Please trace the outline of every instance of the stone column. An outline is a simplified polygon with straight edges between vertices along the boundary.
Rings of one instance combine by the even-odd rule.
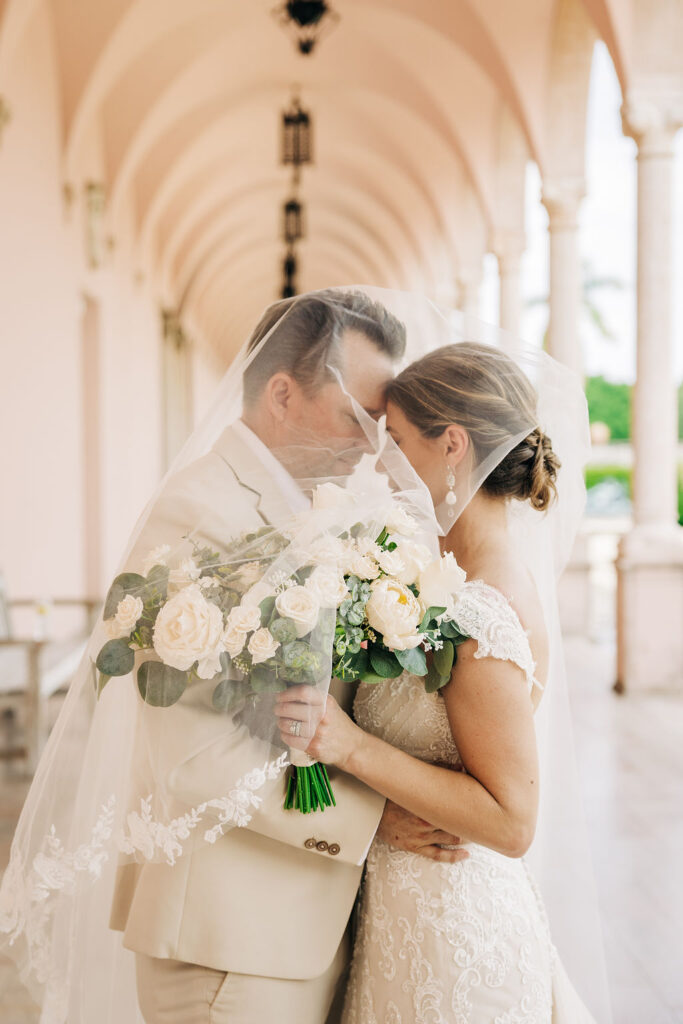
[[[581,306],[581,274],[578,241],[578,215],[581,201],[585,193],[585,185],[582,179],[571,179],[563,181],[544,182],[542,200],[549,216],[549,351],[551,355],[583,376],[583,362],[579,332],[579,321]]]
[[[637,142],[638,186],[637,325],[637,376],[633,399],[634,529],[621,540],[618,558],[618,668],[617,689],[640,690],[663,688],[680,689],[683,682],[683,530],[677,524],[677,427],[672,310],[674,135],[683,121],[683,108],[676,113],[658,103],[629,99],[622,110],[624,129]]]
[[[456,276],[456,285],[457,307],[465,314],[480,317],[480,312],[479,304],[480,298],[479,294],[482,280],[482,267],[473,265],[461,269]]]
[[[519,337],[522,311],[520,275],[522,258],[525,246],[525,238],[523,234],[515,232],[514,234],[498,234],[491,240],[491,248],[497,259],[499,271],[499,326]]]

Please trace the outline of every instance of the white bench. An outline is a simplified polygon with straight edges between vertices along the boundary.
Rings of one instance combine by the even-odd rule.
[[[23,758],[27,772],[34,772],[48,733],[47,701],[57,691],[67,688],[82,658],[99,600],[87,598],[50,598],[49,605],[56,607],[81,607],[84,611],[84,628],[78,635],[62,640],[41,639],[15,636],[12,628],[11,609],[20,607],[33,608],[39,617],[42,602],[32,599],[8,599],[3,577],[0,573],[0,714],[23,720],[24,743],[20,745],[11,745],[0,751],[0,759]]]

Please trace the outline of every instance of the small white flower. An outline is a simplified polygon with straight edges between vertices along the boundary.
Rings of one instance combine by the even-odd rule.
[[[419,573],[419,587],[420,597],[425,607],[450,607],[453,598],[462,588],[466,580],[466,572],[458,566],[456,559],[451,552],[447,552],[439,559],[434,561]]]
[[[348,565],[348,572],[358,577],[363,580],[375,580],[380,574],[380,569],[378,564],[374,559],[369,556],[357,552],[351,555]]]
[[[130,635],[142,614],[144,605],[141,599],[132,595],[128,595],[119,602],[114,618],[106,621],[106,629],[110,639],[119,639]]]
[[[280,616],[292,620],[297,630],[297,636],[301,638],[312,630],[317,622],[320,606],[318,601],[310,590],[303,586],[298,585],[289,588],[278,595],[276,602],[276,608]]]
[[[386,528],[390,534],[397,534],[403,536],[412,536],[417,532],[419,525],[416,519],[411,515],[400,505],[393,501],[387,512],[385,523]]]
[[[248,649],[252,657],[252,663],[257,664],[267,660],[274,656],[280,644],[272,635],[268,629],[264,627],[254,632],[251,637],[248,644]]]
[[[216,649],[206,657],[198,660],[197,673],[198,677],[204,679],[211,679],[221,670],[220,655],[220,649]]]
[[[171,570],[169,574],[169,583],[172,588],[179,589],[198,580],[202,572],[191,557],[187,557],[180,562],[178,566]]]
[[[356,502],[356,498],[351,492],[347,491],[333,483],[327,482],[316,487],[312,495],[312,508],[315,510],[332,510],[348,508],[352,507]]]
[[[381,551],[377,560],[382,571],[388,575],[396,578],[400,578],[399,574],[405,569],[404,564],[400,553],[397,549],[393,551]]]
[[[242,604],[233,608],[228,614],[226,624],[228,628],[245,634],[258,629],[261,624],[261,613],[258,605],[246,605]]]
[[[149,552],[142,564],[141,574],[146,576],[155,565],[160,565],[164,566],[167,564],[166,560],[168,555],[171,551],[171,545],[165,544],[156,547]]]
[[[348,589],[342,573],[336,568],[323,565],[318,565],[313,571],[304,585],[314,596],[322,608],[337,608],[348,595]]]

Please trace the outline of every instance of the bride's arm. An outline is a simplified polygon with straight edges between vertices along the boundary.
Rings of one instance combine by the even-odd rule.
[[[361,730],[331,698],[307,752],[325,762],[335,764],[394,802],[441,829],[515,858],[526,853],[534,834],[538,802],[538,768],[532,705],[524,673],[512,663],[491,658],[475,659],[476,643],[470,640],[459,647],[457,661],[450,683],[442,690],[453,735],[467,774],[426,763]],[[298,686],[281,695],[278,714],[285,719],[309,719],[305,704],[315,701],[316,691]],[[283,733],[291,744],[292,738],[285,720]],[[300,745],[307,745],[303,727]]]

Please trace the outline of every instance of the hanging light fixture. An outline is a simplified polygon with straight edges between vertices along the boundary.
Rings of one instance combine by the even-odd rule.
[[[296,256],[293,250],[289,250],[287,253],[283,262],[283,285],[281,293],[281,298],[291,298],[297,294],[296,277],[298,266]]]
[[[302,108],[295,93],[292,98],[291,107],[282,113],[281,147],[281,164],[293,166],[297,176],[301,166],[312,162],[312,125],[309,113]]]
[[[306,56],[312,53],[316,45],[326,33],[334,27],[341,17],[323,0],[289,0],[274,9],[272,13],[278,22],[293,35],[300,54]]]
[[[290,247],[303,238],[305,234],[303,205],[295,198],[290,198],[283,206],[283,239],[288,247]]]

